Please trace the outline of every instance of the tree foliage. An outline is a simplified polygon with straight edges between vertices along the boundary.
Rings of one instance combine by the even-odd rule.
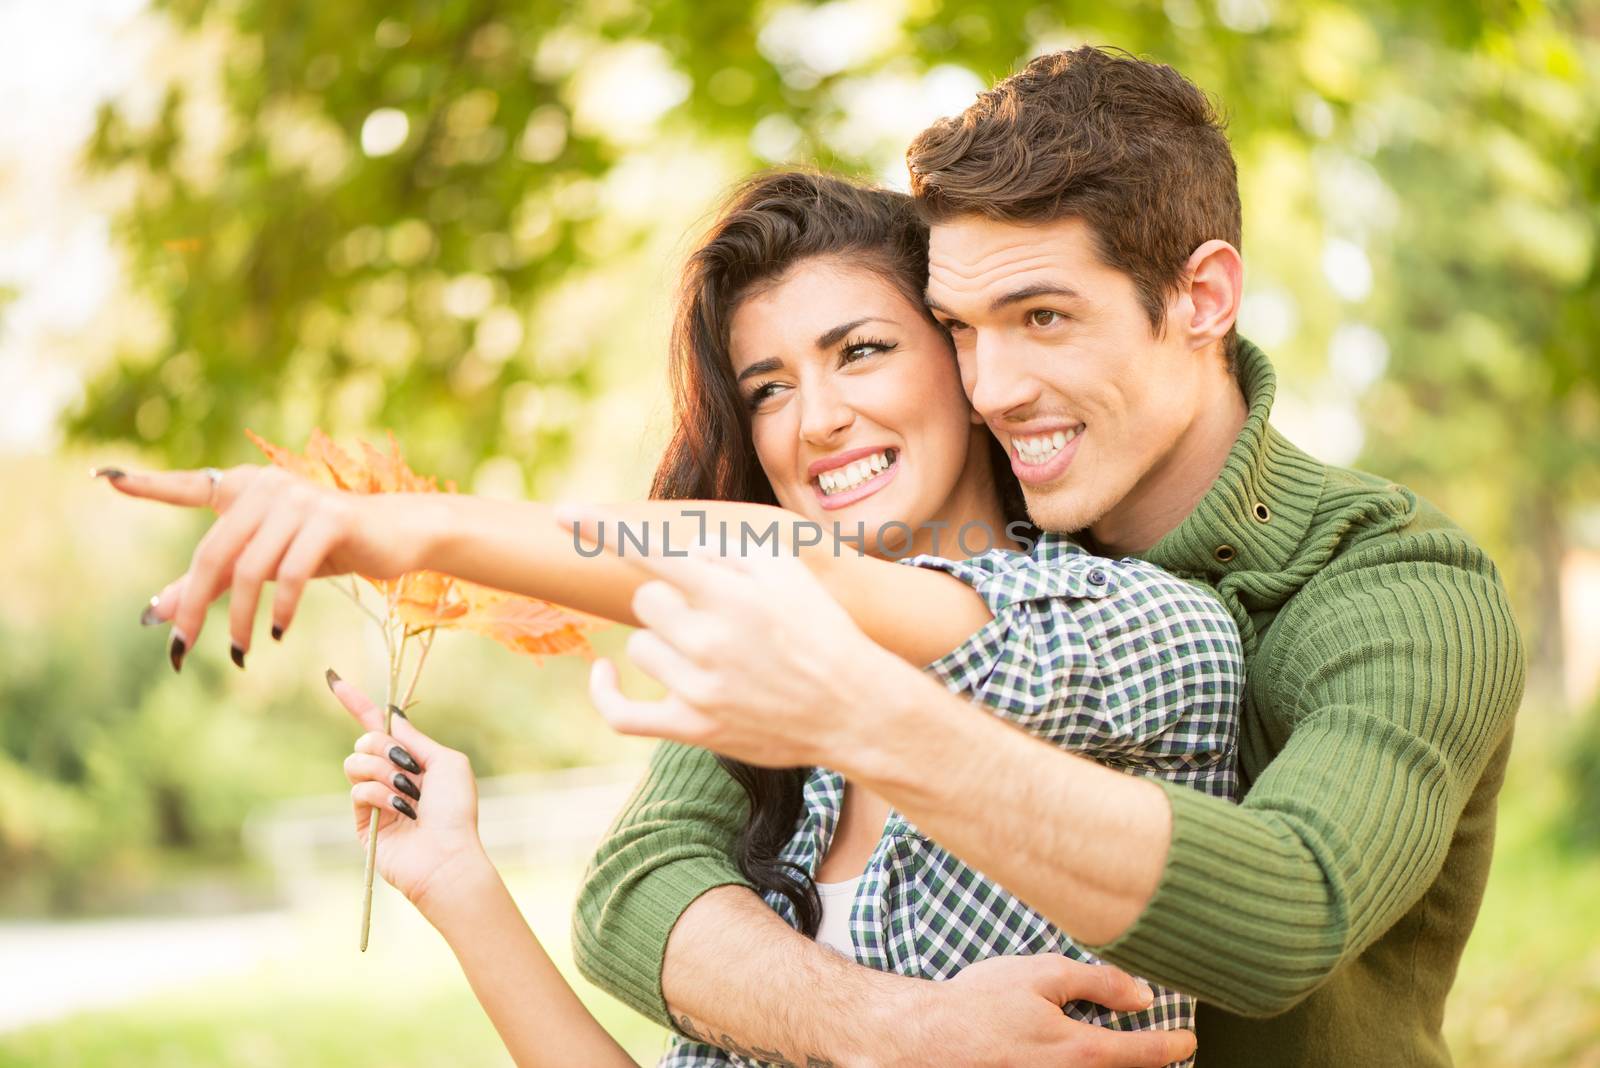
[[[564,280],[636,253],[651,225],[649,209],[618,219],[608,192],[643,149],[724,153],[743,169],[794,157],[869,176],[894,173],[907,131],[903,115],[942,86],[991,83],[1040,50],[1084,42],[1115,45],[1177,66],[1224,103],[1241,168],[1254,325],[1304,401],[1341,403],[1364,418],[1366,464],[1414,484],[1466,521],[1506,563],[1541,648],[1553,648],[1560,604],[1554,574],[1572,509],[1600,493],[1600,210],[1600,9],[1594,2],[1491,4],[1239,0],[1043,5],[971,0],[842,0],[820,5],[618,0],[589,4],[447,0],[406,10],[368,0],[339,3],[167,0],[156,11],[217,56],[215,84],[173,77],[153,118],[108,104],[87,152],[95,169],[129,182],[120,231],[133,273],[163,325],[160,340],[120,352],[93,382],[71,426],[80,437],[139,441],[180,464],[245,457],[241,426],[297,441],[315,424],[349,432],[395,426],[428,467],[455,471],[496,455],[536,468],[569,462],[573,413],[601,389],[594,353],[553,354],[544,319]]]

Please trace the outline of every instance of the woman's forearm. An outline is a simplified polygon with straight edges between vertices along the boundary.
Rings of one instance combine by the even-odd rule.
[[[637,1068],[636,1064],[589,1013],[531,931],[495,868],[484,856],[467,863],[443,886],[419,902],[417,906],[451,946],[474,992],[519,1068],[551,1068],[591,1064],[600,1068]]]
[[[617,622],[637,625],[631,605],[633,594],[652,574],[634,561],[641,555],[682,555],[703,536],[720,548],[720,531],[727,531],[727,551],[798,556],[873,640],[920,667],[956,647],[991,617],[987,606],[968,585],[948,575],[860,555],[853,542],[840,542],[794,513],[774,506],[741,502],[649,501],[607,505],[603,552],[591,544],[580,545],[557,520],[554,507],[536,502],[494,500],[466,495],[407,495],[405,508],[417,542],[418,566],[508,591],[543,599]]]

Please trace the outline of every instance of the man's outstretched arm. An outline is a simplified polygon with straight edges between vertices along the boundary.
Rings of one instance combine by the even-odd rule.
[[[685,619],[647,622],[662,640],[695,647],[685,663],[647,666],[673,694],[662,703],[630,700],[598,673],[590,691],[617,730],[677,738],[762,763],[827,765],[885,798],[920,830],[1108,959],[1241,1015],[1284,1012],[1394,924],[1433,882],[1449,848],[1456,820],[1505,737],[1522,691],[1522,647],[1503,590],[1491,571],[1466,551],[1423,559],[1405,559],[1407,545],[1383,546],[1306,586],[1277,622],[1272,649],[1258,653],[1250,686],[1290,737],[1238,807],[1173,784],[1135,778],[1066,752],[984,714],[865,639],[809,573],[785,561],[740,566],[745,580],[715,592],[681,578],[720,635]],[[797,686],[813,699],[798,713]]]
[[[1023,1063],[1095,1063],[1156,1068],[1184,1058],[1194,1049],[1191,1032],[1114,1032],[1079,1023],[1061,1014],[1060,1004],[1080,997],[1123,1011],[1148,1005],[1149,990],[1116,968],[1085,965],[1054,955],[980,962],[948,982],[936,983],[872,970],[850,962],[793,930],[744,883],[731,856],[745,809],[743,793],[707,751],[666,743],[654,755],[648,775],[595,857],[581,893],[572,931],[575,957],[584,975],[637,1010],[689,1037],[778,1064],[803,1067],[980,1062],[1002,1046]]]

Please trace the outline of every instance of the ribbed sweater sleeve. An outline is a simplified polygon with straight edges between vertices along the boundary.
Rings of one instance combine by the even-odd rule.
[[[661,973],[668,937],[679,916],[701,893],[728,883],[749,886],[734,863],[735,843],[749,805],[743,791],[708,751],[668,742],[656,748],[646,776],[591,859],[574,913],[572,937],[575,964],[586,978],[652,1020],[671,1027],[661,988]]]
[[[1509,727],[1523,688],[1524,652],[1503,590],[1489,565],[1458,540],[1431,533],[1350,554],[1304,587],[1277,619],[1254,662],[1246,690],[1266,733],[1254,744],[1283,747],[1264,768],[1238,807],[1172,784],[1162,784],[1172,805],[1173,829],[1169,855],[1157,891],[1134,926],[1109,945],[1091,948],[1115,964],[1241,1015],[1264,1016],[1284,1012],[1381,935],[1415,903],[1440,871],[1457,820],[1489,758]]]

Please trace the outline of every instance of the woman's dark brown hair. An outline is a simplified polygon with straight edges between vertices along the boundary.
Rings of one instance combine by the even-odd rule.
[[[848,257],[849,264],[876,271],[921,309],[927,278],[927,230],[908,196],[816,173],[786,171],[759,175],[736,188],[686,265],[673,328],[670,373],[676,425],[652,484],[652,498],[734,500],[774,504],[778,502],[755,454],[747,409],[735,380],[729,348],[730,322],[741,301],[780,282],[798,264],[817,257]],[[751,806],[737,846],[739,869],[761,892],[777,892],[793,903],[803,932],[814,937],[820,918],[820,902],[810,876],[778,858],[802,813],[802,790],[809,768],[767,769],[718,758],[745,791]],[[1001,446],[991,441],[993,471],[1008,521],[1026,518],[1021,493]]]

